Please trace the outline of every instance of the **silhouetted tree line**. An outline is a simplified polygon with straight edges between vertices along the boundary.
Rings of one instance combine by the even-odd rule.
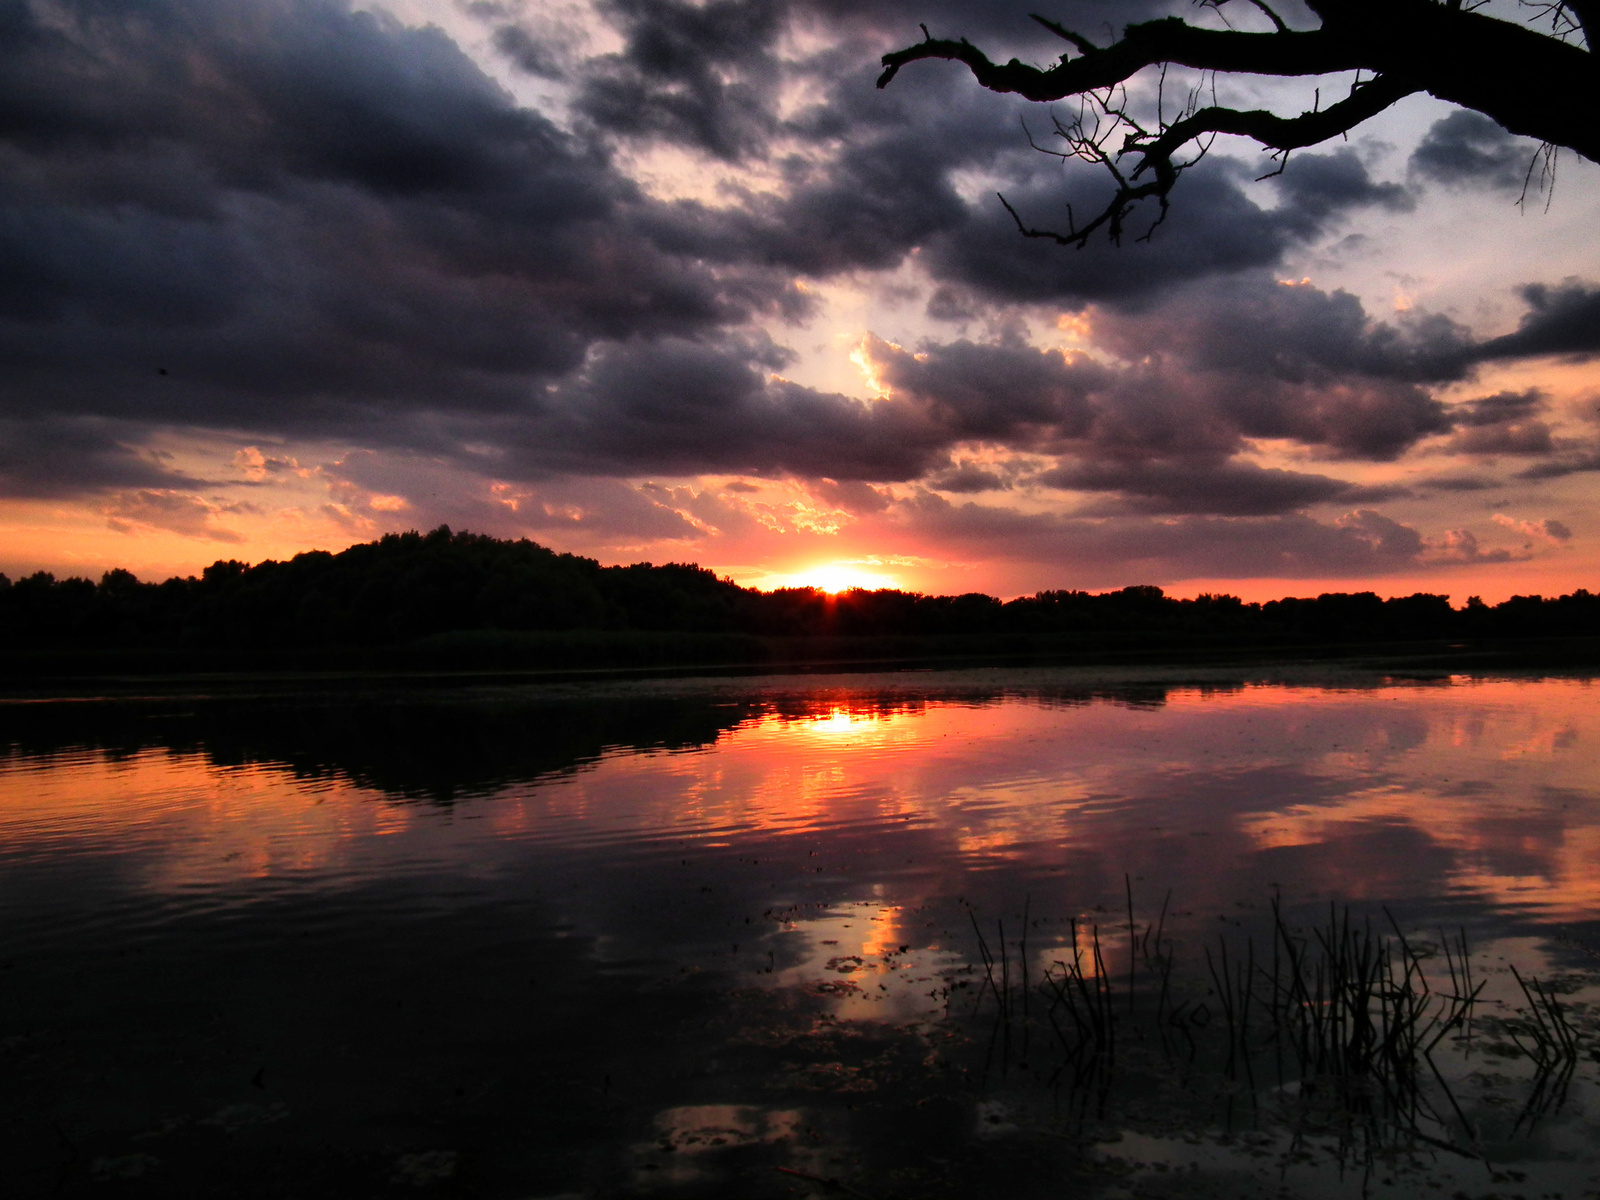
[[[393,646],[455,631],[640,631],[791,638],[998,635],[1076,635],[1108,640],[1322,643],[1600,635],[1600,597],[1583,590],[1554,599],[1523,595],[1490,607],[1475,597],[1456,610],[1444,596],[1421,593],[1384,600],[1371,592],[1249,603],[1225,594],[1178,600],[1149,585],[1109,592],[1049,591],[1005,602],[983,594],[932,596],[889,589],[832,595],[810,587],[757,592],[691,564],[603,566],[591,559],[554,552],[528,540],[509,541],[441,528],[425,533],[392,534],[336,554],[316,551],[254,565],[219,560],[198,576],[145,584],[126,570],[108,571],[98,583],[41,572],[13,582],[0,574],[0,637],[8,648],[93,647],[229,647]]]

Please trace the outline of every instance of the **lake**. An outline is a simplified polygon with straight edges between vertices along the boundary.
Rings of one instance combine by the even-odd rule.
[[[566,682],[263,682],[0,701],[0,1172],[17,1196],[976,1197],[1599,1195],[1600,695],[1590,678],[1261,671],[1247,678],[1220,669],[1116,674],[1041,669]]]

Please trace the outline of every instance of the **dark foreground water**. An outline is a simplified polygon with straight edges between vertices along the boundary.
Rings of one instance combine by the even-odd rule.
[[[1586,678],[1181,682],[1012,671],[493,688],[279,689],[0,704],[0,1196],[663,1197],[1529,1196],[1600,1196],[1600,1037],[1600,708]]]

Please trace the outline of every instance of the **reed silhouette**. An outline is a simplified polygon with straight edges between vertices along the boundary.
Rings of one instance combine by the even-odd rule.
[[[1038,978],[1030,980],[1026,936],[1008,940],[1003,920],[994,921],[992,944],[976,914],[969,912],[982,976],[965,1016],[986,1032],[985,1076],[1029,1073],[1059,1094],[1078,1119],[1106,1120],[1113,1115],[1118,1091],[1131,1092],[1148,1079],[1152,1056],[1166,1076],[1187,1088],[1197,1113],[1220,1103],[1209,1116],[1233,1128],[1241,1106],[1298,1136],[1331,1135],[1362,1160],[1398,1146],[1422,1146],[1470,1159],[1485,1159],[1480,1131],[1457,1096],[1440,1057],[1469,1052],[1480,1033],[1499,1037],[1495,1052],[1520,1054],[1532,1068],[1511,1134],[1525,1134],[1563,1105],[1583,1047],[1568,1011],[1548,985],[1510,968],[1523,1000],[1509,1017],[1480,1012],[1487,980],[1476,968],[1465,932],[1440,933],[1437,945],[1421,946],[1386,908],[1379,924],[1332,904],[1319,923],[1296,924],[1274,895],[1266,946],[1250,935],[1222,933],[1201,941],[1184,962],[1167,928],[1170,891],[1154,921],[1137,921],[1129,881],[1125,987],[1099,926],[1069,919],[1065,952]]]

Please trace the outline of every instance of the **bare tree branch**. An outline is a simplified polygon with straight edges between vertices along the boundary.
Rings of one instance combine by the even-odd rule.
[[[1427,0],[1306,0],[1323,21],[1322,30],[1359,51],[1363,68],[1409,78],[1435,97],[1484,113],[1509,131],[1571,149],[1594,161],[1600,161],[1600,78],[1595,57],[1584,49],[1519,24]]]
[[[1053,33],[1074,45],[1081,53],[1086,54],[1094,53],[1098,48],[1095,44],[1082,36],[1066,29],[1057,23],[1037,14],[1031,14],[1031,19]],[[883,86],[884,82],[880,81],[879,86]]]
[[[1541,18],[1548,18],[1553,34],[1558,37],[1566,38],[1573,34],[1581,34],[1589,51],[1596,49],[1594,35],[1600,27],[1600,0],[1520,0],[1524,6],[1535,9]]]
[[[878,87],[886,87],[906,63],[937,58],[964,62],[981,85],[994,91],[1019,94],[1030,100],[1047,102],[1121,84],[1145,68],[1163,63],[1227,72],[1284,75],[1326,75],[1367,65],[1354,57],[1348,49],[1319,31],[1261,34],[1199,29],[1175,18],[1129,26],[1122,40],[1107,48],[1083,50],[1088,41],[1059,28],[1052,28],[1082,51],[1082,57],[1045,70],[1013,60],[997,65],[967,40],[932,39],[884,56]]]
[[[1268,5],[1265,0],[1247,0],[1255,7],[1267,16],[1279,33],[1289,32],[1289,28],[1281,16]],[[1202,6],[1215,8],[1220,10],[1228,0],[1201,0]]]
[[[1474,0],[1305,0],[1322,25],[1314,30],[1293,30],[1266,0],[1247,0],[1273,23],[1272,33],[1204,29],[1174,18],[1129,25],[1120,39],[1105,47],[1040,15],[1032,18],[1077,50],[1044,69],[1018,61],[996,64],[968,41],[931,38],[885,56],[878,87],[886,87],[908,63],[929,59],[959,60],[983,87],[1043,103],[1079,97],[1079,116],[1056,130],[1067,149],[1049,152],[1097,163],[1111,175],[1116,189],[1106,209],[1080,227],[1069,209],[1066,233],[1033,228],[1001,197],[1021,233],[1081,247],[1099,230],[1119,242],[1128,216],[1142,200],[1157,200],[1164,220],[1172,187],[1220,133],[1248,137],[1280,157],[1343,134],[1418,90],[1484,113],[1509,130],[1600,162],[1600,73],[1594,55],[1564,39],[1579,31],[1587,44],[1600,24],[1600,0],[1523,0],[1551,22],[1552,35],[1479,13]],[[1198,89],[1183,112],[1169,123],[1158,110],[1158,131],[1150,132],[1134,121],[1116,96],[1128,81],[1147,68],[1173,66],[1223,73],[1288,77],[1357,72],[1349,97],[1331,105],[1293,116],[1198,104]],[[1196,0],[1202,6],[1220,10],[1230,0]],[[1176,160],[1186,147],[1200,147],[1188,162]],[[1131,172],[1120,165],[1130,153],[1139,156]],[[1553,171],[1553,152],[1546,155],[1542,178]],[[1118,131],[1124,135],[1118,149],[1109,148]]]
[[[1209,132],[1247,136],[1270,150],[1286,151],[1319,144],[1349,130],[1419,89],[1415,83],[1387,76],[1379,76],[1354,88],[1348,98],[1327,108],[1286,118],[1264,110],[1241,111],[1222,107],[1208,107],[1168,126],[1160,135],[1147,142],[1137,141],[1131,148],[1142,151],[1148,161],[1153,158],[1168,158],[1186,144]]]

